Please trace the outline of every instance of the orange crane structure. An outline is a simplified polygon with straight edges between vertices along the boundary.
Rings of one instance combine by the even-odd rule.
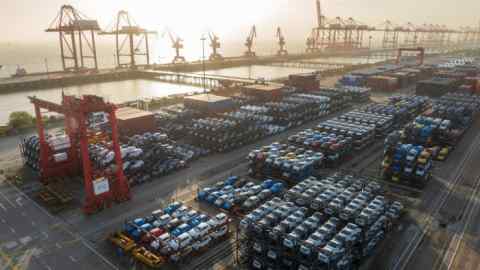
[[[223,56],[218,52],[218,49],[220,49],[221,45],[219,38],[215,33],[211,32],[209,32],[210,46],[212,48],[212,52],[209,57],[210,62],[211,61],[214,61],[223,60]]]
[[[256,27],[257,26],[253,25],[249,34],[244,45],[247,47],[247,51],[243,54],[247,57],[256,57],[256,55],[255,51],[252,50],[254,40],[256,37],[257,36]]]
[[[111,35],[115,36],[115,48],[116,64],[118,68],[136,68],[138,64],[137,56],[144,56],[146,65],[150,65],[149,35],[158,33],[155,31],[151,31],[140,27],[126,10],[120,10],[114,20],[110,27],[107,27],[108,30],[98,33],[101,35]],[[124,61],[124,57],[129,60]]]
[[[125,201],[131,198],[129,185],[123,173],[123,165],[117,127],[116,111],[117,107],[111,103],[105,102],[102,98],[91,95],[86,95],[80,98],[62,94],[62,102],[59,104],[29,96],[30,102],[34,104],[40,148],[40,179],[45,184],[49,184],[49,180],[59,177],[69,176],[78,173],[80,168],[83,175],[85,194],[83,210],[86,214],[92,214],[106,207],[110,207],[112,203]],[[60,160],[55,160],[56,150],[48,141],[43,122],[42,109],[61,114],[65,116],[65,132],[69,139],[69,148],[67,152],[67,158]],[[92,142],[102,145],[114,153],[114,166],[107,170],[95,166],[90,157],[89,147]],[[107,113],[111,132],[91,129],[89,123],[90,114],[100,112]]]
[[[59,34],[60,48],[60,52],[63,70],[77,72],[81,71],[98,70],[97,54],[95,40],[95,32],[100,31],[100,28],[97,21],[88,18],[70,5],[63,5],[55,18],[51,23],[46,32],[55,32]],[[87,62],[91,62],[89,66]]]
[[[169,34],[168,35],[170,39],[172,48],[175,49],[175,56],[173,60],[172,61],[173,64],[181,63],[185,63],[186,61],[185,57],[180,54],[180,50],[184,48],[183,41],[178,35],[176,35],[169,30],[168,30],[165,32]]]
[[[285,47],[286,45],[286,43],[284,35],[283,35],[280,27],[277,27],[276,36],[278,39],[279,50],[277,51],[277,55],[280,56],[284,56],[288,55],[288,52]]]

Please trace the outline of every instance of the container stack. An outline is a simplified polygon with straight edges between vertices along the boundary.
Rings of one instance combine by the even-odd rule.
[[[30,168],[36,172],[39,172],[40,168],[39,166],[40,154],[40,147],[39,140],[38,136],[34,135],[23,139],[20,143],[20,147],[23,160],[25,164],[26,165]]]
[[[151,112],[145,111],[130,107],[122,107],[117,110],[116,114],[118,125],[118,129],[121,135],[126,136],[131,136],[137,134],[148,132],[154,132],[156,129],[155,115]]]
[[[197,194],[197,200],[201,202],[205,202],[220,209],[226,210],[233,214],[241,216],[244,214],[249,212],[274,196],[280,196],[284,189],[284,185],[283,182],[268,179],[257,185],[252,182],[248,182],[235,176],[232,176],[224,181],[221,181],[212,186],[200,189]]]
[[[305,73],[301,74],[295,74],[289,75],[289,77],[288,84],[291,86],[303,91],[309,91],[318,90],[320,86],[320,74],[318,73]]]
[[[281,179],[290,182],[296,182],[301,181],[315,173],[315,169],[321,168],[323,164],[324,156],[322,153],[309,150],[305,150],[305,148],[291,145],[276,143],[256,149],[250,152],[248,156],[249,164],[249,173],[256,178],[268,178]]]
[[[401,125],[406,123],[411,120],[418,115],[424,112],[430,105],[429,99],[425,97],[419,96],[391,96],[389,100],[388,104],[376,103],[370,104],[360,108],[361,111],[378,114],[393,115],[393,120],[396,125]]]
[[[213,246],[226,239],[229,234],[229,226],[230,220],[227,215],[222,213],[212,216],[197,211],[188,207],[184,206],[179,202],[173,202],[165,208],[154,211],[148,216],[127,221],[124,225],[122,230],[111,234],[109,238],[110,242],[125,255],[130,255],[138,261],[152,268],[158,268],[168,263],[175,264],[187,260],[189,256],[201,254]]]
[[[146,133],[141,135],[136,135],[129,138],[127,143],[121,146],[121,152],[123,163],[123,170],[131,185],[141,184],[185,167],[191,161],[208,153],[207,151],[192,146],[179,144],[169,139],[165,134],[157,133]],[[110,149],[106,148],[102,145],[92,144],[89,148],[91,159],[97,168],[104,170],[115,170],[112,166],[115,155]]]
[[[337,167],[340,163],[351,155],[353,148],[353,138],[347,136],[324,132],[316,130],[307,129],[289,137],[288,142],[290,145],[294,145],[298,147],[303,147],[310,150],[324,154],[324,163],[326,167]]]
[[[432,113],[428,116],[446,119],[452,121],[452,125],[456,128],[469,127],[474,118],[480,110],[480,96],[469,94],[449,93],[435,100],[434,101],[432,107]]]
[[[348,137],[352,139],[353,149],[357,151],[363,150],[374,142],[375,138],[375,125],[370,125],[358,123],[351,123],[343,120],[338,117],[320,123],[316,128],[316,130],[330,134],[335,134],[338,136]]]
[[[361,76],[349,74],[343,76],[338,80],[338,84],[345,87],[363,87],[365,84],[365,78],[362,76]]]
[[[369,76],[367,80],[365,86],[369,87],[373,91],[386,92],[392,92],[398,90],[400,86],[398,78],[381,75],[376,75],[378,76]]]
[[[451,91],[455,90],[460,85],[460,81],[454,78],[450,78],[434,77],[434,78],[417,82],[416,89],[416,93],[417,95],[433,97],[438,97],[442,96]]]
[[[46,139],[48,148],[48,151],[50,154],[48,162],[55,163],[61,163],[67,161],[69,158],[69,152],[71,148],[71,144],[70,139],[67,135],[63,134],[51,135],[53,134],[48,134]],[[21,154],[25,164],[33,170],[37,172],[40,170],[39,161],[40,163],[40,144],[38,135],[34,135],[25,138],[21,140],[19,146],[21,150]]]
[[[351,102],[359,103],[368,102],[370,99],[371,89],[367,87],[351,86],[342,86],[337,89],[337,91],[344,93],[350,103]]]
[[[433,165],[431,148],[426,148],[420,145],[406,144],[387,144],[385,150],[384,159],[382,163],[382,174],[385,180],[394,182],[417,188],[423,189],[430,179]]]
[[[192,125],[188,127],[189,133],[189,142],[197,146],[216,152],[224,152],[241,146],[253,141],[259,140],[261,138],[265,137],[265,130],[255,123],[247,120],[241,121],[233,120],[223,117],[208,117],[210,118],[194,119]]]
[[[374,113],[369,113],[359,110],[354,110],[337,117],[345,122],[354,123],[358,123],[363,124],[369,126],[375,126],[375,133],[376,137],[386,136],[390,132],[394,125],[393,120],[393,115]]]
[[[346,108],[348,106],[349,102],[349,98],[346,94],[341,91],[337,91],[337,89],[335,88],[320,88],[320,90],[316,91],[312,91],[308,93],[318,95],[324,96],[330,98],[330,112],[333,113]]]
[[[201,94],[189,96],[184,98],[184,104],[186,108],[193,110],[206,112],[211,113],[229,111],[234,108],[234,103],[232,98],[228,97],[220,96],[209,94]]]
[[[387,200],[382,194],[381,187],[374,182],[368,182],[364,179],[346,175],[337,174],[321,179],[311,178],[299,183],[294,187],[286,192],[283,199],[275,198],[267,202],[246,216],[240,223],[241,236],[240,240],[241,254],[250,268],[255,269],[353,269],[354,265],[358,265],[366,258],[372,254],[385,235],[392,230],[403,212],[403,205],[399,202]]]

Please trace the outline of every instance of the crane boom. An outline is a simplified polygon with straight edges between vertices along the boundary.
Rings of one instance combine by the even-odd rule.
[[[321,4],[320,0],[316,0],[317,17],[317,23],[319,28],[323,26],[322,15],[321,8]]]
[[[250,33],[246,40],[245,45],[247,47],[247,51],[245,52],[245,56],[250,57],[255,57],[256,55],[257,54],[253,51],[252,50],[254,39],[255,39],[257,34],[256,31],[256,27],[254,24],[251,29]]]

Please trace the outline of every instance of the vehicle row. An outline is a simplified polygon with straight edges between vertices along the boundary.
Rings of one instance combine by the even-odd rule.
[[[205,202],[218,208],[240,215],[249,212],[260,205],[260,204],[274,196],[280,195],[284,189],[284,183],[270,179],[265,180],[259,184],[239,178],[235,176],[231,176],[224,181],[220,181],[211,186],[206,187],[199,189],[197,196],[197,200],[201,202]]]
[[[229,233],[229,226],[230,220],[226,214],[222,213],[212,216],[202,213],[183,205],[181,202],[174,202],[162,209],[155,210],[149,215],[143,218],[136,218],[125,222],[122,230],[112,233],[108,239],[122,254],[134,256],[134,258],[152,268],[159,268],[166,263],[177,263],[181,261],[188,260],[189,255],[196,254],[203,252],[211,246],[216,244],[227,237]]]
[[[363,180],[352,176],[338,174],[319,180],[311,178],[299,183],[284,194],[284,199],[275,198],[265,203],[245,217],[240,223],[240,229],[243,236],[241,244],[250,268],[259,269],[342,269],[341,264],[351,266],[354,262],[358,262],[373,253],[375,248],[378,244],[397,222],[404,210],[400,202],[390,201],[380,194],[378,184],[370,185]],[[329,212],[329,204],[316,210],[309,206],[305,199],[313,193],[324,193],[314,190],[323,188],[343,190],[341,197],[350,202],[339,212]],[[345,217],[345,212],[358,212],[355,216]],[[351,190],[344,189],[349,181]],[[355,194],[347,195],[348,191]],[[359,188],[364,185],[363,189]]]

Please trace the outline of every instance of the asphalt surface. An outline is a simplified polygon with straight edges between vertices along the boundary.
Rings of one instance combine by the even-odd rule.
[[[194,193],[200,185],[211,184],[231,174],[245,174],[247,167],[246,157],[251,150],[276,141],[280,141],[299,131],[316,126],[319,122],[325,119],[335,117],[342,111],[305,124],[278,135],[273,136],[224,154],[217,154],[202,158],[190,164],[189,168],[174,173],[133,188],[133,198],[128,202],[116,205],[92,216],[85,216],[82,212],[80,207],[82,202],[82,183],[72,182],[72,192],[77,195],[75,199],[75,207],[52,216],[32,199],[40,186],[37,182],[30,180],[21,185],[22,192],[7,182],[0,185],[0,193],[6,195],[13,203],[20,195],[26,203],[23,207],[30,206],[29,211],[23,214],[7,202],[0,204],[2,218],[12,222],[8,224],[23,224],[15,230],[16,234],[12,236],[8,228],[4,230],[5,236],[0,243],[19,242],[21,237],[38,234],[45,230],[49,239],[36,238],[36,242],[30,242],[27,246],[31,248],[36,246],[40,250],[47,250],[51,253],[42,253],[29,256],[33,260],[25,263],[27,269],[109,269],[128,269],[133,266],[139,268],[129,260],[118,257],[106,240],[108,233],[120,229],[124,221],[137,217],[145,216],[152,211],[165,206],[168,202],[178,199],[182,200]],[[20,136],[0,140],[0,167],[5,168],[19,166],[21,162],[17,147]],[[7,262],[11,260],[16,261],[31,249],[20,249],[16,246],[11,250],[2,248],[2,258]],[[62,228],[61,231],[49,229],[53,224],[55,229]],[[190,269],[192,265],[185,265],[182,269]],[[35,228],[32,224],[31,220],[35,221]],[[206,259],[211,255],[205,254]],[[6,211],[1,206],[5,205]],[[48,244],[43,242],[48,239]]]
[[[476,144],[480,138],[480,121],[475,122],[445,162],[436,162],[432,180],[418,197],[407,196],[403,198],[409,203],[410,211],[404,222],[394,234],[384,242],[378,253],[368,263],[365,269],[479,269],[477,264],[471,262],[479,260],[478,251],[478,235],[474,234],[480,230],[476,217],[480,216],[478,207],[479,193],[471,193],[480,175],[480,167],[478,163],[480,156],[480,150]],[[462,231],[466,231],[464,240],[458,248],[452,240],[462,235]],[[467,205],[474,203],[472,218],[468,219],[469,213]],[[456,253],[454,264],[448,263],[450,253]],[[464,260],[462,256],[468,256],[468,263]],[[457,268],[455,263],[462,265]]]
[[[34,270],[41,269],[51,270],[56,269],[114,269],[115,267],[111,265],[79,235],[73,232],[59,219],[51,215],[19,190],[5,181],[1,181],[0,186],[0,229],[0,269],[30,269]]]
[[[180,171],[134,188],[132,200],[112,207],[92,216],[85,216],[79,207],[82,203],[80,182],[74,185],[76,207],[53,216],[36,204],[32,199],[39,184],[31,181],[24,184],[21,191],[6,182],[0,182],[0,218],[2,231],[0,233],[0,270],[13,268],[14,265],[25,266],[24,269],[71,269],[131,269],[131,261],[118,257],[105,239],[108,233],[120,228],[124,221],[147,214],[166,205],[169,201],[189,197],[201,185],[212,183],[227,175],[240,173],[246,169],[245,157],[251,149],[276,141],[279,141],[303,129],[315,126],[321,120],[317,120],[276,136],[270,137],[225,154],[216,154],[191,163],[189,168]],[[435,203],[435,198],[453,176],[456,167],[473,139],[473,134],[480,130],[480,123],[476,127],[471,129],[462,142],[452,154],[448,161],[438,167],[436,171],[437,178],[429,184],[422,197],[408,199],[414,209],[404,225],[392,236],[395,241],[386,241],[388,248],[384,248],[371,264],[376,267],[369,269],[388,269],[406,247],[411,239],[420,229],[428,208]],[[0,139],[0,169],[17,165],[21,162],[16,146],[19,136]],[[407,269],[427,269],[429,254],[418,252],[419,264]],[[361,161],[364,157],[374,154],[366,150],[366,154],[357,158],[349,164],[358,163],[357,167],[370,166],[376,159]],[[480,229],[477,225],[467,225],[468,230],[465,239],[469,239]],[[480,215],[477,206],[473,220]],[[465,256],[462,248],[456,257]],[[187,265],[181,268],[187,269],[192,268]],[[429,250],[428,245],[421,250]]]

